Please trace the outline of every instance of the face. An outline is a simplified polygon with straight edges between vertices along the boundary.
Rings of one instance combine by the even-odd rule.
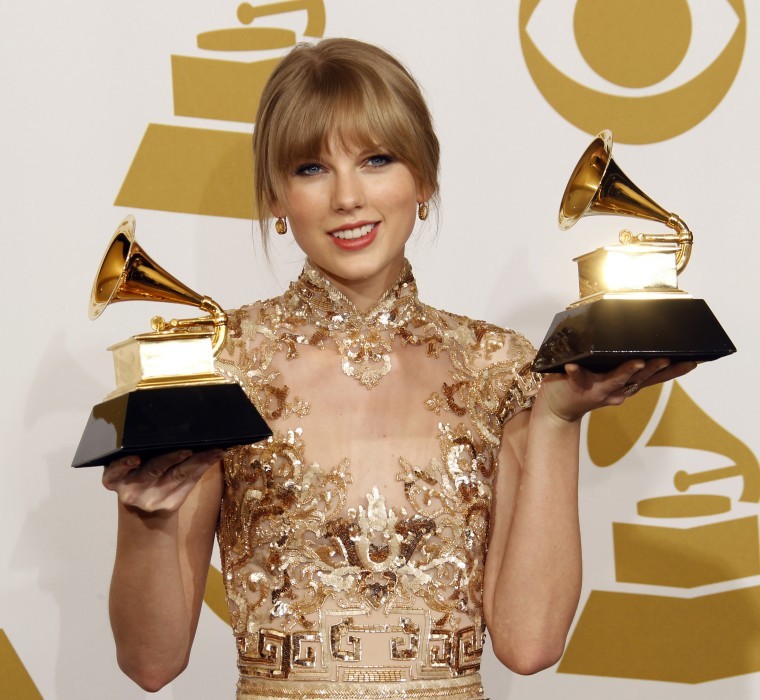
[[[405,245],[414,227],[417,204],[425,199],[418,191],[414,175],[407,166],[378,149],[333,147],[316,159],[301,161],[287,177],[284,200],[273,208],[276,216],[287,216],[290,229],[297,243],[310,259],[357,307],[367,309],[397,280],[403,263]]]

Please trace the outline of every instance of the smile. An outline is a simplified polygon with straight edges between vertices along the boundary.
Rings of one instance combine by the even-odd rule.
[[[330,232],[330,235],[336,238],[344,240],[352,240],[361,238],[367,235],[375,228],[376,224],[374,223],[369,223],[355,228],[338,230]]]

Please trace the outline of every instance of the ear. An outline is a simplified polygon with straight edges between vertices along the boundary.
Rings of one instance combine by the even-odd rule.
[[[417,204],[421,204],[430,200],[431,196],[427,190],[427,188],[419,188],[418,186],[417,193]]]
[[[417,205],[430,200],[432,196],[429,186],[420,181],[419,176],[416,179],[416,197]]]

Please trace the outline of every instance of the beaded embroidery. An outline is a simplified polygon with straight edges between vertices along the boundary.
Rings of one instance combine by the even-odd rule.
[[[229,450],[225,460],[226,486],[218,534],[233,630],[237,639],[241,677],[356,684],[362,681],[386,683],[452,679],[477,673],[485,635],[482,594],[492,488],[502,427],[513,414],[531,405],[539,381],[529,370],[533,347],[520,335],[422,305],[408,262],[395,284],[368,313],[362,314],[308,262],[302,275],[283,296],[232,313],[228,345],[217,366],[240,383],[275,432],[268,441]],[[430,416],[430,435],[437,435],[438,451],[421,464],[399,454],[395,479],[402,485],[407,504],[390,508],[382,488],[370,487],[363,502],[347,503],[347,493],[356,475],[348,458],[328,466],[316,463],[307,448],[309,434],[297,422],[311,416],[313,401],[292,392],[287,382],[288,361],[298,360],[303,346],[337,353],[342,373],[372,390],[391,370],[393,349],[411,345],[439,367],[448,367],[447,378],[437,389],[434,385],[418,408]]]

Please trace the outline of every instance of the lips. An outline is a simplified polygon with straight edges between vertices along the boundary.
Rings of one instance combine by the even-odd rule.
[[[370,233],[376,224],[374,223],[369,223],[350,228],[343,228],[336,230],[330,232],[330,235],[337,239],[346,240],[353,240],[358,239]]]
[[[329,234],[336,245],[343,250],[352,251],[361,249],[371,244],[377,234],[379,226],[379,222],[372,222],[345,226],[329,232]]]

